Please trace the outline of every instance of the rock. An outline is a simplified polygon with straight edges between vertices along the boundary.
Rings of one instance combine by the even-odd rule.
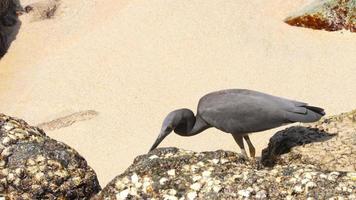
[[[113,179],[95,198],[100,199],[190,199],[284,199],[288,198],[297,199],[306,199],[309,197],[316,197],[323,199],[342,197],[346,199],[356,192],[354,181],[352,181],[353,174],[342,172],[335,173],[322,170],[311,164],[307,165],[299,163],[294,163],[277,165],[272,168],[262,168],[262,166],[258,161],[246,160],[238,153],[220,150],[212,152],[202,152],[200,153],[173,148],[159,148],[145,155],[139,156],[135,159],[133,164],[122,174]],[[171,176],[166,173],[173,169],[175,176]],[[334,180],[330,180],[324,177],[332,176]],[[340,190],[335,190],[336,187],[345,188]],[[226,162],[217,162],[217,160],[223,160]],[[145,188],[141,186],[145,184]]]
[[[317,166],[324,170],[335,171],[356,171],[356,110],[346,113],[326,118],[314,124],[306,125],[309,127],[292,127],[278,132],[271,138],[267,148],[262,151],[262,163],[267,166],[272,166],[278,162],[287,163],[291,163],[312,164]],[[289,152],[289,153],[281,156],[279,155]]]
[[[64,144],[47,137],[41,129],[34,127],[28,125],[25,121],[0,114],[0,159],[0,193],[5,194],[7,198],[12,199],[88,199],[99,191],[100,187],[95,172],[89,167],[84,159],[73,149]]]
[[[28,5],[26,5],[24,9],[26,13],[28,13],[31,17],[31,21],[38,21],[53,18],[58,10],[59,7],[61,2],[60,0],[41,0],[43,1],[38,1]]]
[[[17,11],[21,10],[22,9],[18,0],[1,0],[0,3],[0,19],[1,25],[6,26],[12,26],[16,24],[17,20]]]
[[[0,58],[4,56],[6,54],[7,50],[7,38],[0,30]]]
[[[305,27],[315,29],[323,29],[329,31],[335,31],[343,29],[349,30],[352,32],[356,32],[356,0],[316,0],[308,6],[297,13],[285,19],[285,22],[291,25],[296,26]]]
[[[14,26],[17,25],[18,19],[17,15],[21,12],[22,12],[23,9],[20,4],[19,0],[0,0],[0,58],[4,56],[7,51],[11,42],[9,38],[10,35],[12,39],[13,37],[17,30],[18,29]]]

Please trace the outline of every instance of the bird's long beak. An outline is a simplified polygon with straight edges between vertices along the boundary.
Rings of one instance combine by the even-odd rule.
[[[149,151],[151,151],[155,149],[168,135],[173,131],[171,130],[162,130],[156,140],[152,146]]]

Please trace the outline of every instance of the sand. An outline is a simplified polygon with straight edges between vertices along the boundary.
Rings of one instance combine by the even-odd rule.
[[[125,170],[136,156],[147,152],[157,135],[163,119],[167,113],[177,108],[190,108],[195,111],[199,98],[208,92],[229,88],[247,88],[302,101],[325,108],[329,115],[356,109],[356,35],[345,31],[337,32],[318,31],[289,26],[282,20],[308,1],[291,1],[274,0],[262,2],[223,0],[186,0],[175,1],[159,0],[148,1],[140,0],[91,0],[63,1],[54,19],[32,22],[27,15],[21,16],[21,28],[8,53],[0,62],[0,112],[22,118],[33,124],[38,124],[86,110],[94,110],[100,114],[88,120],[78,122],[66,127],[48,131],[48,135],[71,146],[80,152],[97,173],[102,186]],[[173,146],[196,151],[221,149],[239,151],[232,137],[215,129],[211,129],[189,139],[171,134],[160,146]],[[269,137],[279,129],[253,134],[251,139],[259,152],[268,142]]]

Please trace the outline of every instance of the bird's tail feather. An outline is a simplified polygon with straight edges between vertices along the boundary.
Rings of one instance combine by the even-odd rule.
[[[312,106],[304,105],[300,108],[305,108],[305,112],[304,113],[298,112],[289,112],[287,115],[287,117],[288,121],[293,122],[302,122],[306,123],[309,122],[313,122],[318,121],[321,117],[325,115],[324,109],[318,107]]]
[[[325,115],[324,109],[319,107],[311,106],[305,106],[307,109],[317,113],[323,116]]]

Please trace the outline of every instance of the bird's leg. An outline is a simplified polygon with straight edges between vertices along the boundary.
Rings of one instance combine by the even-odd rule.
[[[250,156],[254,158],[255,156],[255,149],[248,135],[247,135],[243,136],[243,137],[247,143],[249,148]]]
[[[243,138],[242,136],[238,136],[233,134],[232,135],[235,141],[238,145],[240,147],[241,153],[245,158],[248,158],[247,154],[244,147]]]

